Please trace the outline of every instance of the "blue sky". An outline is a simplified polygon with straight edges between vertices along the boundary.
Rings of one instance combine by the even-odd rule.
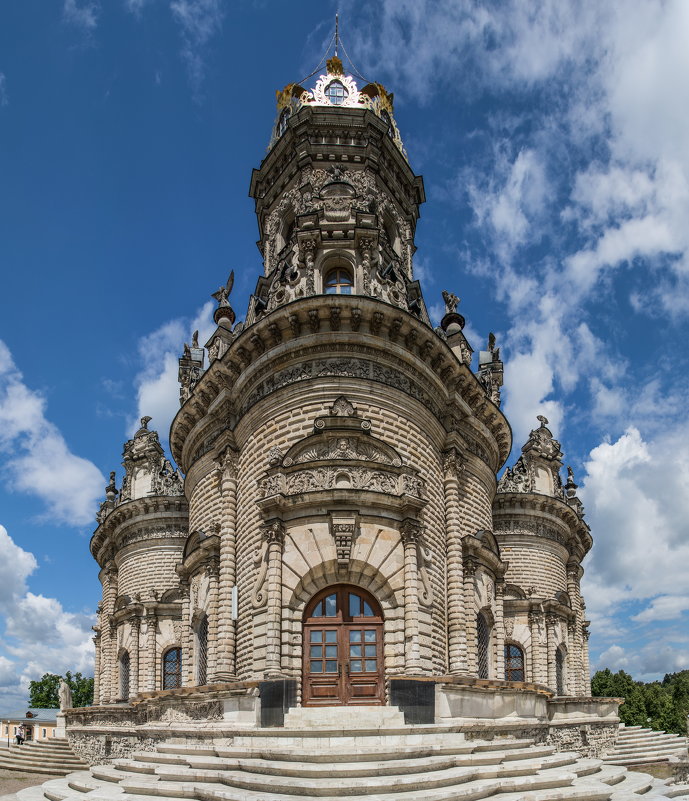
[[[458,293],[475,350],[495,330],[506,364],[505,408],[515,431],[515,457],[539,413],[547,414],[577,477],[595,540],[584,584],[592,626],[592,662],[646,678],[689,667],[689,494],[689,424],[686,417],[687,357],[682,344],[689,328],[689,50],[689,6],[682,0],[584,1],[352,0],[340,12],[346,50],[365,75],[395,92],[396,116],[413,168],[424,177],[428,199],[418,228],[416,266],[429,306],[439,314],[443,288]],[[210,294],[235,269],[235,307],[241,316],[261,267],[248,179],[264,155],[275,113],[274,90],[312,72],[332,31],[334,2],[247,2],[223,0],[25,0],[0,6],[0,704],[24,704],[26,682],[44,672],[91,668],[90,628],[100,586],[87,546],[108,471],[120,468],[121,448],[139,415],[150,414],[163,439],[177,404],[176,357],[193,329],[210,330]]]

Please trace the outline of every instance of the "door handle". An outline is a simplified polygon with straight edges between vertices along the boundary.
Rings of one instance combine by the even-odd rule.
[[[342,673],[342,667],[341,663],[338,663],[338,677],[341,677]]]
[[[347,662],[345,668],[347,677],[348,676],[350,675],[350,666],[349,662]]]

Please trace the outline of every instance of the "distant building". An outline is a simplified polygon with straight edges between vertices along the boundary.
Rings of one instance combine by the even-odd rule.
[[[23,724],[25,728],[25,740],[30,741],[43,741],[54,737],[57,724],[56,717],[60,710],[55,709],[31,708],[25,711],[5,713],[0,716],[3,738],[12,740],[16,735],[18,727]]]

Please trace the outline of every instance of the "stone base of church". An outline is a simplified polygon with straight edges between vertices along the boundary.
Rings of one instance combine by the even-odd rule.
[[[526,738],[564,750],[575,750],[586,756],[596,757],[612,747],[618,731],[620,699],[554,697],[546,687],[524,683],[492,681],[458,676],[436,677],[389,677],[388,706],[330,707],[298,707],[295,680],[250,681],[141,694],[129,703],[67,710],[67,735],[73,751],[92,765],[108,763],[141,751],[152,751],[164,741],[186,744],[215,742],[230,743],[242,738],[276,740],[285,746],[293,740],[328,736],[329,731],[341,736],[348,731],[383,737],[454,732],[468,739],[503,737]]]

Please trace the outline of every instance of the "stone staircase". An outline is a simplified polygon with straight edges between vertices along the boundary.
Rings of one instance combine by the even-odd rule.
[[[676,734],[670,734],[660,731],[656,731],[638,726],[626,726],[621,723],[619,733],[615,744],[615,748],[603,757],[604,762],[611,765],[630,766],[662,762],[667,762],[670,756],[687,755],[687,738]]]
[[[689,786],[670,786],[645,774],[629,772],[625,767],[604,764],[598,759],[585,759],[573,752],[561,752],[526,739],[467,740],[464,735],[439,726],[391,726],[375,728],[341,729],[316,728],[262,729],[235,733],[232,738],[206,744],[169,741],[159,744],[154,751],[143,751],[109,765],[94,767],[17,792],[18,801],[139,801],[170,801],[181,798],[203,801],[302,801],[306,798],[345,801],[469,801],[490,797],[500,801],[629,801],[643,795],[657,800],[689,795]],[[295,715],[295,722],[308,720],[310,713]]]
[[[23,772],[41,775],[65,776],[75,771],[83,770],[89,766],[73,753],[66,739],[51,739],[47,741],[35,742],[26,742],[20,746],[15,745],[0,750],[0,769]]]

